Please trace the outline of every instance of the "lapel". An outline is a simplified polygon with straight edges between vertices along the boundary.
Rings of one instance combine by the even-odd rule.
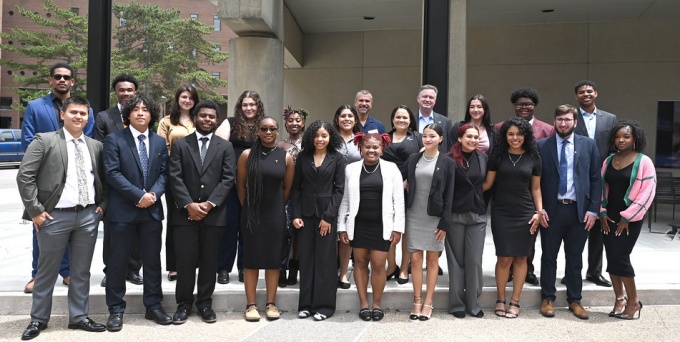
[[[203,172],[203,169],[201,164],[199,143],[197,137],[195,133],[192,133],[186,137],[186,142],[188,146],[188,149],[195,166],[197,171],[198,169],[199,174]],[[213,145],[211,141],[210,147]],[[206,158],[207,161],[207,155]]]
[[[110,111],[109,113],[112,120],[115,126],[117,131],[123,130],[125,128],[123,122],[121,118],[121,113],[119,109],[117,103]]]
[[[573,158],[574,166],[573,164],[574,173],[577,168],[578,164],[580,157],[579,159],[578,151],[580,151],[582,146],[582,136],[580,136],[574,135],[574,153]]]
[[[552,135],[554,136],[549,137],[547,141],[544,143],[548,144],[548,152],[549,156],[553,161],[554,166],[558,173],[559,175],[559,159],[557,153],[557,144],[556,135]]]
[[[132,134],[130,128],[126,128],[123,132],[124,132],[123,135],[130,149],[130,152],[137,164],[139,170],[142,171],[141,162],[138,150]],[[149,147],[150,144],[147,144],[147,150]]]
[[[328,168],[332,163],[333,161],[333,155],[329,153],[327,153],[321,165],[318,169],[316,173],[317,173],[317,175],[322,173],[324,169]],[[313,158],[313,155],[312,157],[312,165],[314,165],[315,166]]]
[[[68,169],[68,156],[66,142],[64,133],[63,128],[57,131],[57,135],[59,136],[58,142],[58,146],[60,153],[61,156],[64,173],[66,173]]]
[[[205,172],[207,168],[210,163],[216,156],[221,144],[220,140],[215,138],[216,136],[213,131],[213,135],[209,142],[209,145],[207,149],[205,158],[201,166],[199,143],[195,132],[189,135],[187,139],[192,145],[195,150],[194,156],[194,160],[201,174]]]
[[[51,93],[46,96],[42,98],[44,99],[45,112],[48,113],[48,117],[53,127],[53,130],[56,130],[60,129],[59,124],[57,120],[57,116],[55,114],[55,110],[52,102],[53,96]]]
[[[97,159],[95,153],[95,146],[93,142],[89,138],[84,135],[83,136],[85,142],[89,152],[92,166],[93,173],[96,179],[98,175],[97,169],[98,171],[97,164]]]

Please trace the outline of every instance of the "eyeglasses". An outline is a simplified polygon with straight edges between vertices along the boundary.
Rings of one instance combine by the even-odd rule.
[[[520,108],[532,108],[536,105],[535,104],[530,102],[528,103],[515,103],[515,107]]]
[[[575,120],[571,118],[556,118],[555,121],[559,123],[570,123]]]
[[[64,79],[64,80],[68,81],[72,79],[72,76],[70,75],[55,74],[51,76],[53,79],[58,80]]]
[[[278,128],[274,127],[261,127],[259,128],[260,132],[264,133],[271,132],[277,132],[278,130]]]

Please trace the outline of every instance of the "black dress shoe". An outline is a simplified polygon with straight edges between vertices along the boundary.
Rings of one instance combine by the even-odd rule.
[[[201,308],[198,310],[203,322],[209,323],[213,323],[216,322],[216,315],[214,311],[213,311],[211,307],[204,307],[206,308]]]
[[[111,332],[121,331],[123,324],[123,313],[121,312],[119,313],[111,313],[107,321],[106,329]]]
[[[159,308],[155,309],[148,309],[146,310],[145,319],[149,320],[153,320],[156,323],[160,325],[167,325],[172,323],[173,322],[173,318],[166,313],[162,308]]]
[[[186,322],[191,314],[190,308],[188,308],[183,306],[179,306],[177,310],[173,316],[172,321],[173,324],[182,324]]]
[[[169,273],[167,277],[169,281],[175,281],[177,278],[177,274],[171,274]]]
[[[560,282],[562,285],[566,285],[567,284],[566,279],[566,277],[563,277]]]
[[[244,272],[243,270],[239,270],[238,273],[238,278],[239,282],[243,283],[244,281]]]
[[[349,282],[344,282],[340,280],[338,280],[338,287],[342,289],[349,289],[351,287],[351,283]]]
[[[21,339],[24,340],[28,340],[32,339],[36,337],[40,334],[40,331],[45,330],[47,327],[47,323],[43,323],[38,321],[31,321],[28,326],[23,333]]]
[[[88,317],[86,317],[86,318],[80,321],[80,322],[68,324],[68,328],[71,329],[79,329],[90,332],[103,332],[106,330],[106,326],[103,324],[97,323],[92,320]]]
[[[440,267],[438,267],[438,276],[442,276],[444,273],[442,268]]]
[[[532,285],[537,286],[540,284],[538,279],[534,273],[527,273],[525,280],[525,282]]]
[[[512,270],[511,270],[508,277],[508,282],[512,282],[513,280],[513,274]]]
[[[102,288],[103,287],[107,287],[106,286],[107,279],[105,274],[100,284]]]
[[[596,276],[588,275],[586,276],[586,280],[591,282],[599,286],[607,287],[611,287],[612,286],[611,282],[606,279],[601,275],[602,274]]]
[[[218,272],[217,281],[220,284],[229,284],[230,281],[229,276],[229,272],[225,270]]]
[[[143,285],[143,279],[138,273],[132,272],[128,272],[126,275],[126,280],[133,284],[138,285]]]
[[[464,311],[455,311],[451,314],[455,317],[458,318],[465,318],[466,315]]]

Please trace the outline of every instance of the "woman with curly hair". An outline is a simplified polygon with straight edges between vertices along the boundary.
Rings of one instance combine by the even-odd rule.
[[[320,321],[330,317],[335,313],[337,288],[336,275],[336,261],[337,213],[343,194],[346,162],[339,150],[342,143],[341,137],[335,129],[326,121],[319,120],[312,123],[302,138],[302,150],[296,163],[291,202],[293,209],[293,225],[297,231],[300,259],[300,287],[298,313],[299,318],[306,318],[313,315],[315,320]]]
[[[652,160],[642,153],[646,146],[646,134],[637,121],[621,120],[610,130],[609,145],[616,149],[617,153],[610,156],[604,161],[602,168],[603,193],[600,214],[601,227],[604,234],[604,245],[606,250],[607,268],[616,297],[614,308],[608,316],[629,320],[634,318],[636,312],[639,319],[643,303],[638,298],[635,281],[635,273],[631,264],[630,255],[640,234],[646,212],[654,199],[656,187],[656,173]]]
[[[497,292],[495,314],[500,317],[515,318],[519,316],[520,307],[519,302],[527,271],[527,257],[531,252],[533,242],[532,237],[537,231],[540,218],[543,212],[540,184],[542,166],[535,142],[531,124],[526,120],[519,118],[512,118],[505,121],[500,128],[497,141],[489,159],[488,170],[483,188],[486,192],[495,184],[495,191],[491,208],[491,225],[497,258],[495,273]],[[508,281],[511,264],[514,270],[513,291],[509,306],[506,311],[505,287]]]

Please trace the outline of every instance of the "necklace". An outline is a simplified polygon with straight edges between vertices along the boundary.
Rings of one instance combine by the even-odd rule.
[[[470,157],[468,158],[464,158],[466,163],[466,165],[469,169],[470,165],[470,160],[472,159],[473,155],[474,154],[470,153]]]
[[[371,174],[375,172],[379,169],[380,165],[379,161],[378,163],[374,170],[369,172],[366,167],[365,163],[362,163],[362,165],[363,169],[366,173]]]
[[[277,147],[276,146],[274,147],[270,150],[266,152],[263,149],[262,154],[265,156],[269,155],[269,154],[275,150],[276,150]],[[263,146],[261,147],[264,149],[268,149],[267,147]]]
[[[635,153],[632,153],[626,156],[621,156],[621,154],[620,153],[615,156],[619,158],[615,158],[615,164],[618,165],[622,162],[627,162],[630,157],[635,155]]]
[[[514,168],[516,165],[521,159],[523,155],[523,153],[519,155],[521,156],[515,161],[514,162],[510,156],[510,153],[508,153],[508,156],[513,165]]]
[[[423,152],[423,159],[427,162],[431,162],[437,159],[437,158],[439,154],[439,152],[437,152],[437,154],[431,157],[426,156]]]

